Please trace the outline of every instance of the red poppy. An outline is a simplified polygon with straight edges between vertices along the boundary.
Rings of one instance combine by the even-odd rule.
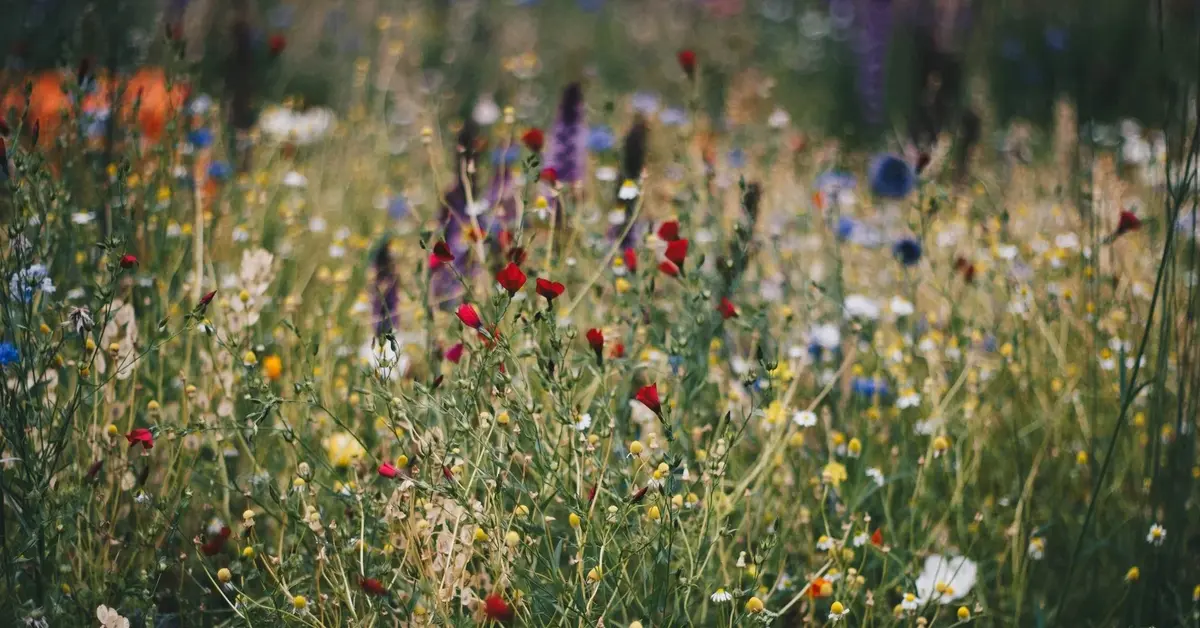
[[[373,578],[360,577],[359,582],[361,589],[368,594],[376,596],[385,596],[389,593],[381,581]]]
[[[456,364],[461,360],[464,350],[464,345],[461,343],[456,343],[445,352],[444,357],[449,361]]]
[[[678,277],[680,273],[680,270],[678,266],[669,260],[665,260],[659,264],[658,269],[665,274],[672,277]]]
[[[511,262],[497,273],[496,279],[500,286],[508,292],[511,297],[517,292],[525,285],[527,278],[526,276],[515,263]]]
[[[613,348],[610,354],[612,358],[616,359],[623,358],[625,350],[623,343],[618,342],[614,344]]]
[[[522,143],[531,151],[536,153],[541,152],[544,145],[545,140],[543,131],[537,127],[533,127],[526,131],[521,137]]]
[[[536,290],[539,295],[551,302],[565,291],[565,286],[561,283],[552,281],[542,278],[538,278],[536,282]]]
[[[679,239],[679,223],[675,219],[661,224],[657,232],[658,237],[664,241],[671,242]]]
[[[594,351],[598,352],[602,351],[604,343],[604,337],[602,331],[596,328],[591,328],[586,333],[586,338],[590,346]]]
[[[129,433],[125,435],[131,447],[135,446],[139,443],[143,445],[145,451],[153,448],[153,444],[154,438],[152,432],[146,428],[135,428]]]
[[[686,239],[678,239],[668,243],[664,256],[670,261],[681,268],[684,264],[688,250],[689,241]]]
[[[497,593],[490,593],[484,600],[484,613],[487,618],[494,621],[504,623],[510,622],[514,616],[514,612],[511,606]]]
[[[441,264],[454,261],[455,257],[445,241],[440,241],[434,245],[430,259],[430,266],[435,267]]]
[[[876,529],[872,534],[870,538],[872,545],[878,546],[882,546],[883,542],[883,535],[881,529]]]
[[[285,37],[281,34],[273,34],[268,40],[268,46],[271,56],[278,56],[286,47],[287,42]]]
[[[637,253],[632,247],[624,249],[623,256],[624,263],[630,272],[636,272],[638,264],[637,261]]]
[[[482,321],[478,313],[472,305],[464,303],[459,306],[456,313],[461,322],[467,326],[478,330],[482,325]]]
[[[635,399],[652,411],[657,415],[662,416],[660,400],[656,384],[650,384],[639,389],[636,394]]]
[[[685,49],[677,52],[677,59],[680,66],[688,77],[688,78],[692,78],[695,72],[697,60],[695,52],[689,49]]]
[[[1142,225],[1140,218],[1132,211],[1125,210],[1120,212],[1116,235],[1122,235],[1126,233],[1140,229]]]
[[[556,169],[552,167],[548,167],[543,169],[540,174],[540,179],[548,184],[553,185],[558,182],[558,174]]]
[[[388,462],[384,462],[378,466],[378,474],[383,477],[390,479],[395,479],[398,475],[398,470],[395,466]]]
[[[738,316],[738,312],[732,302],[728,298],[722,297],[717,309],[725,320]]]
[[[125,269],[129,269],[138,264],[138,260],[137,257],[131,254],[126,254],[121,257],[119,264],[120,263],[121,268]]]
[[[521,247],[514,247],[508,251],[508,259],[519,266],[523,264],[527,258],[527,252],[525,248]]]

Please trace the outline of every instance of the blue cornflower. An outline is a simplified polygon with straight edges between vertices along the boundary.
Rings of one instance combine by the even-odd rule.
[[[197,148],[203,149],[209,147],[213,142],[213,132],[205,126],[191,131],[188,135],[188,142]]]
[[[391,199],[388,205],[387,210],[389,217],[393,220],[401,220],[409,214],[410,208],[405,198],[401,196],[396,196]]]
[[[668,359],[668,363],[671,369],[673,374],[678,375],[680,370],[684,364],[684,360],[682,356],[678,355],[671,355]]]
[[[912,266],[918,263],[922,254],[922,248],[920,242],[913,238],[902,238],[893,244],[893,254],[900,262],[906,266]]]
[[[734,148],[728,152],[728,159],[731,166],[735,168],[742,168],[745,166],[746,162],[745,152],[740,148]]]
[[[886,381],[869,378],[858,377],[852,380],[852,390],[854,394],[861,396],[870,398],[878,396],[883,397],[887,395],[888,391],[888,387]]]
[[[229,164],[223,161],[213,161],[208,168],[208,176],[213,179],[220,181],[227,180],[232,174],[232,169]]]
[[[915,172],[909,164],[900,157],[890,154],[881,154],[872,159],[868,172],[871,190],[876,196],[893,199],[902,199],[908,196],[916,186],[917,181]]]
[[[612,149],[615,144],[615,137],[611,129],[605,126],[601,125],[590,127],[587,138],[587,147],[590,152],[604,152]]]
[[[4,342],[0,344],[0,367],[5,367],[20,361],[20,355],[18,349],[12,343]]]
[[[836,228],[836,235],[839,241],[843,241],[847,240],[851,237],[857,226],[857,223],[851,218],[843,216],[839,218]]]

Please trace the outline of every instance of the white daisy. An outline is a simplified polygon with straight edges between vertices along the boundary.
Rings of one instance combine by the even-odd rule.
[[[618,198],[622,200],[633,200],[639,195],[640,191],[634,181],[627,179],[623,183],[618,193]]]
[[[589,414],[585,413],[579,417],[579,419],[574,425],[575,429],[580,432],[586,431],[592,424],[592,418]]]
[[[877,485],[881,487],[884,485],[885,481],[884,475],[880,469],[873,467],[866,470],[865,474],[874,481]]]
[[[1164,527],[1156,523],[1151,526],[1146,538],[1147,542],[1157,546],[1163,546],[1167,532]]]
[[[711,594],[710,599],[715,603],[725,603],[733,601],[733,596],[723,588],[718,588],[715,592]]]
[[[817,417],[814,412],[807,410],[802,410],[795,413],[792,418],[793,423],[802,428],[811,427],[815,426],[817,423]]]

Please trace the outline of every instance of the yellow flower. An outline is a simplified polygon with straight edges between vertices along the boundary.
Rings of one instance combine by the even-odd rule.
[[[658,521],[661,516],[661,512],[658,506],[650,506],[647,512],[647,518],[653,521]]]
[[[619,294],[623,294],[629,291],[632,287],[629,281],[620,277],[615,280],[615,288]]]
[[[476,528],[474,533],[473,538],[475,542],[486,542],[489,537],[485,531],[481,528]]]
[[[746,612],[754,614],[761,613],[764,609],[764,604],[762,600],[756,596],[753,596],[747,601],[745,607]]]
[[[510,530],[505,537],[505,543],[511,548],[516,547],[519,543],[521,539],[519,534],[515,531]]]
[[[243,357],[243,364],[247,367],[251,367],[257,364],[258,360],[256,354],[252,351],[246,351]]]
[[[845,611],[845,607],[840,601],[836,601],[832,603],[830,609],[831,613],[839,615],[843,614]]]
[[[936,436],[932,444],[935,452],[939,454],[946,451],[950,446],[950,442],[948,438],[944,436]]]
[[[300,595],[295,595],[292,601],[293,607],[297,610],[304,610],[307,606],[307,600],[304,596]]]
[[[1132,566],[1127,572],[1124,579],[1128,582],[1136,582],[1140,577],[1140,569],[1136,566]]]
[[[1080,450],[1076,455],[1076,460],[1077,464],[1082,465],[1086,465],[1088,462],[1088,452]]]
[[[629,453],[633,456],[639,456],[644,450],[644,445],[639,441],[634,440],[629,447]]]
[[[848,478],[847,470],[844,465],[835,461],[830,461],[824,468],[822,472],[822,480],[827,483],[831,484],[834,488],[838,488],[841,482]]]
[[[278,380],[282,374],[283,365],[281,359],[275,355],[271,355],[263,360],[263,368],[265,376],[272,381]]]
[[[227,583],[231,581],[232,577],[232,574],[228,568],[222,568],[218,570],[217,575],[218,580],[223,583]]]
[[[771,402],[764,413],[764,417],[767,424],[772,427],[782,424],[785,420],[785,407],[777,400]]]
[[[113,424],[108,424],[106,428],[106,433],[111,437],[118,435],[119,431],[117,427]]]
[[[255,551],[252,546],[248,546],[243,549],[242,554],[243,558],[248,559],[253,559],[255,555]]]
[[[576,528],[580,527],[581,523],[581,519],[577,514],[572,512],[568,517],[568,522],[572,528]]]
[[[603,575],[603,571],[602,567],[598,566],[594,567],[588,572],[587,577],[590,582],[597,582],[601,579]]]
[[[350,434],[346,432],[339,432],[328,437],[323,441],[330,463],[336,467],[347,467],[364,456],[366,452],[360,443]]]
[[[960,621],[966,621],[970,618],[971,614],[968,608],[964,606],[958,608],[957,612],[957,616]]]
[[[861,454],[862,448],[862,444],[860,440],[856,437],[850,440],[847,446],[848,453],[853,457],[857,457]]]

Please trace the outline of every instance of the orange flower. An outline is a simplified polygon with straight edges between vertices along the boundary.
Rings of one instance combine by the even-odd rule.
[[[262,365],[265,376],[272,381],[278,380],[282,374],[283,367],[281,359],[277,355],[272,355],[264,358]]]

